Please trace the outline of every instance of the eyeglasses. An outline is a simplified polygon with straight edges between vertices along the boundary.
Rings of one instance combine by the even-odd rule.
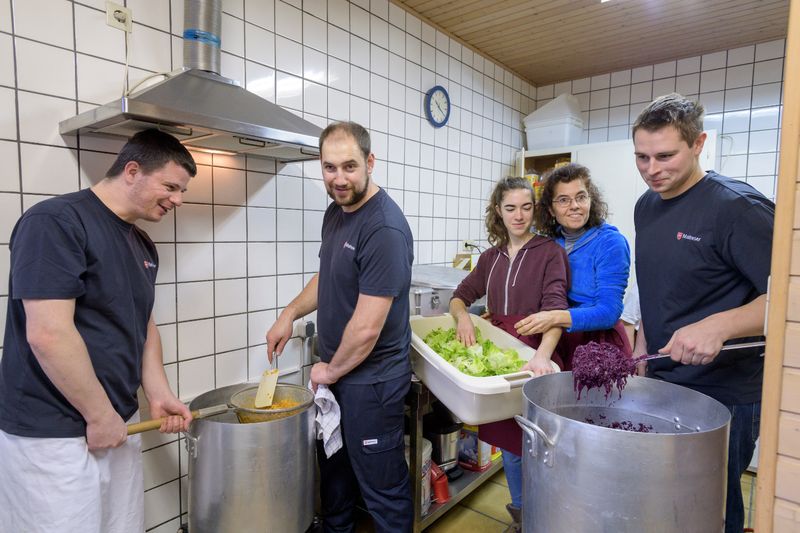
[[[568,196],[561,196],[553,200],[553,204],[554,204],[561,208],[569,208],[572,204],[573,200],[579,206],[584,206],[588,204],[590,200],[589,195],[585,194],[579,194],[573,198]]]

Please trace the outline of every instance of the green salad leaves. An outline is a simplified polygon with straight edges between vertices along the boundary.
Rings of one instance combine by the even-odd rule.
[[[456,328],[450,328],[446,330],[437,327],[424,337],[424,341],[429,347],[461,372],[473,376],[482,377],[506,374],[518,371],[525,363],[516,350],[499,348],[491,340],[483,339],[479,329],[475,330],[477,343],[472,346],[468,347],[456,339]]]

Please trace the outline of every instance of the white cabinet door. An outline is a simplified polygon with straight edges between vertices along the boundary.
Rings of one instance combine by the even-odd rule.
[[[610,142],[582,145],[573,148],[573,161],[587,167],[604,200],[608,205],[608,223],[616,226],[628,241],[631,251],[631,259],[634,252],[634,229],[633,212],[637,200],[646,188],[635,164],[633,143],[630,139]]]

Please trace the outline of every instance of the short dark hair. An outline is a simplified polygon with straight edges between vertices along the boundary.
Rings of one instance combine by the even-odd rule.
[[[576,163],[571,163],[564,166],[551,170],[542,177],[544,183],[541,196],[534,213],[534,221],[537,231],[546,236],[553,237],[557,236],[559,225],[555,217],[551,212],[555,194],[555,188],[558,183],[569,183],[578,179],[582,180],[590,199],[590,208],[586,228],[600,226],[607,217],[608,208],[595,184],[592,182],[588,168]]]
[[[703,131],[703,119],[704,109],[702,105],[697,102],[692,101],[677,93],[672,93],[657,98],[641,111],[632,127],[632,137],[640,129],[652,132],[667,126],[672,126],[676,128],[685,142],[691,147]]]
[[[346,122],[334,122],[327,126],[322,132],[319,138],[319,149],[321,154],[323,145],[328,136],[336,132],[341,131],[349,135],[355,139],[366,161],[371,152],[371,142],[369,133],[364,127],[357,123],[350,121]]]
[[[171,161],[184,168],[193,178],[198,170],[190,152],[173,136],[157,129],[148,129],[139,132],[129,139],[120,151],[115,161],[106,173],[106,177],[110,178],[120,175],[129,161],[136,161],[145,173],[150,173],[159,169]]]
[[[516,177],[506,177],[499,180],[496,184],[490,196],[488,204],[486,208],[485,221],[488,242],[494,246],[506,246],[510,240],[508,231],[503,222],[501,215],[497,213],[497,209],[502,207],[503,198],[505,193],[514,190],[520,189],[529,191],[531,195],[531,202],[534,203],[534,192],[530,183],[526,178]]]

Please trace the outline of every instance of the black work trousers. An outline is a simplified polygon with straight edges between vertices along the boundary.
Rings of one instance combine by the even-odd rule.
[[[412,531],[413,514],[408,467],[404,458],[403,422],[404,400],[410,388],[410,374],[387,381],[365,385],[341,383],[334,384],[331,388],[340,406],[343,448],[327,459],[321,440],[317,442],[317,453],[320,469],[320,485],[324,532],[329,533],[349,533],[355,530],[354,510],[360,493],[374,522],[376,533],[404,533]]]

